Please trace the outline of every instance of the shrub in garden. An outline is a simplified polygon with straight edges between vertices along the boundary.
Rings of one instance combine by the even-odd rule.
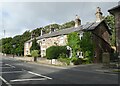
[[[71,59],[71,63],[72,61],[74,65],[77,65],[82,64],[83,60],[80,58],[72,57]]]
[[[31,53],[32,57],[34,57],[34,61],[37,61],[37,57],[39,56],[39,51],[37,50],[32,50]]]
[[[49,47],[46,51],[46,55],[47,59],[55,59],[60,58],[58,57],[62,54],[65,54],[65,56],[67,51],[66,46],[53,46]]]
[[[62,58],[62,57],[58,59],[60,62],[63,62],[67,64],[68,65],[70,65],[70,58]]]
[[[68,65],[70,65],[70,58],[66,57],[66,54],[62,53],[64,54],[60,54],[59,57],[59,59],[57,59],[61,62],[63,62],[67,64]]]
[[[83,64],[89,64],[90,62],[90,58],[83,58],[82,61],[83,59]]]

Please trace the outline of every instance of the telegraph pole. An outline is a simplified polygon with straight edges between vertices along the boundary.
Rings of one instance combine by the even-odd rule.
[[[3,34],[3,38],[5,38],[6,32],[4,25],[4,17],[3,13],[4,9],[2,7],[2,24]]]
[[[3,14],[4,9],[3,8],[0,9],[2,10],[2,16],[1,17],[2,17],[2,29],[3,29],[3,38],[5,38],[5,35],[6,35],[6,30],[5,30],[4,24],[5,22],[4,22],[4,14]],[[4,53],[4,51],[3,51],[3,55],[5,55],[6,56],[6,54]],[[3,49],[4,50],[4,49]]]
[[[4,31],[3,29],[4,35],[4,39],[5,37],[5,35],[6,31],[3,27]]]

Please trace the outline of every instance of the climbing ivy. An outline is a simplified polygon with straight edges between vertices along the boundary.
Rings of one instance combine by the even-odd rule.
[[[67,37],[68,43],[66,44],[72,48],[73,56],[74,57],[76,57],[76,53],[79,49],[80,51],[80,39],[78,33],[79,32],[73,32],[67,35]]]
[[[79,32],[73,32],[69,34],[68,34],[67,38],[68,42],[67,45],[71,47],[72,49],[73,56],[71,57],[76,57],[76,52],[78,51],[82,51],[85,58],[89,58],[88,59],[90,62],[93,58],[94,52],[94,44],[92,40],[92,33],[90,32],[84,32],[82,39],[80,41]]]
[[[92,33],[90,32],[84,32],[84,34],[81,40],[80,41],[80,47],[83,53],[84,57],[90,59],[88,60],[92,60],[93,59],[94,51],[94,46],[95,46],[92,39],[94,39],[92,37]]]

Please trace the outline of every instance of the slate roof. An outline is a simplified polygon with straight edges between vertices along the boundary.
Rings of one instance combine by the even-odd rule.
[[[112,8],[107,11],[110,12],[112,14],[114,14],[114,11],[118,11],[116,10],[120,11],[120,4],[118,4],[118,6]],[[120,2],[119,1],[119,3],[120,3]]]
[[[36,38],[37,40],[40,39],[46,38],[53,37],[61,35],[65,35],[71,33],[72,32],[85,31],[91,31],[95,29],[96,29],[97,26],[99,26],[99,24],[100,24],[105,21],[103,19],[101,22],[97,22],[87,23],[83,25],[81,25],[77,27],[75,27],[64,29],[50,33],[45,34]],[[33,39],[29,40],[26,42],[31,42],[32,40]],[[109,33],[110,33],[108,26],[107,28]]]

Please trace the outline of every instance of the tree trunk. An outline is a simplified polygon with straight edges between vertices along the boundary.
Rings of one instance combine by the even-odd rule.
[[[37,57],[34,57],[34,62],[37,62]]]

